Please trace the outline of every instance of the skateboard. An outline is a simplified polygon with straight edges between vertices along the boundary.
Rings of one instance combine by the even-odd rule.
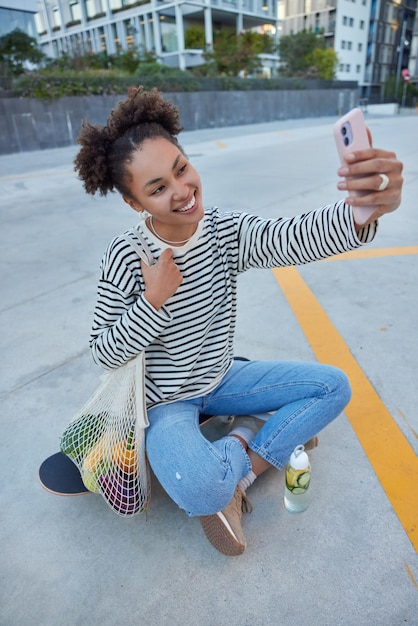
[[[83,482],[79,469],[71,459],[61,452],[57,452],[44,460],[39,469],[39,480],[42,487],[47,491],[55,495],[66,496],[78,496],[93,493],[86,488]],[[208,425],[215,417],[201,414],[199,421],[201,427]],[[233,416],[222,416],[220,419],[223,424],[232,424]]]
[[[84,485],[79,471],[77,467],[70,458],[61,452],[57,452],[43,461],[39,469],[39,479],[42,487],[54,495],[69,496],[77,496],[91,493]]]

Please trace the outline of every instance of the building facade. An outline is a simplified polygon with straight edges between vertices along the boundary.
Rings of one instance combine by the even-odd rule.
[[[418,77],[418,55],[417,0],[0,0],[0,36],[18,27],[37,39],[41,48],[49,56],[54,58],[64,52],[71,55],[103,52],[113,54],[134,49],[153,52],[158,61],[166,65],[186,69],[203,63],[203,51],[212,47],[215,30],[227,27],[235,29],[237,33],[248,30],[271,33],[276,40],[279,36],[298,32],[304,29],[324,33],[328,46],[334,48],[338,56],[337,80],[357,81],[364,96],[379,96],[386,81],[394,75],[399,82],[402,69],[408,68],[414,83]],[[204,32],[204,43],[201,48],[187,47],[187,30],[197,26]],[[278,57],[274,55],[261,55],[265,74],[270,76],[278,66]]]
[[[416,70],[416,52],[417,46],[415,25],[416,21],[417,0],[284,0],[280,11],[282,34],[295,33],[304,29],[324,32],[329,47],[333,47],[339,58],[337,73],[337,80],[357,80],[364,96],[379,96],[384,83],[392,76],[399,78],[402,69],[409,68],[412,76]]]
[[[403,69],[409,68],[413,75],[413,60],[411,53],[413,48],[414,30],[414,24],[416,20],[417,0],[398,0],[386,1],[372,0],[371,7],[368,45],[366,61],[366,70],[363,82],[365,95],[372,95],[377,92],[390,77],[395,76],[398,83]]]
[[[105,51],[109,54],[136,49],[153,52],[162,64],[186,69],[202,63],[204,49],[212,47],[214,30],[223,27],[232,27],[238,32],[252,29],[277,35],[277,3],[273,0],[38,0],[37,24],[40,44],[44,52],[51,57],[56,57],[63,52],[74,54]],[[185,47],[187,28],[198,26],[204,30],[204,46],[200,49]],[[265,55],[264,64],[267,69],[277,65],[277,56]]]
[[[284,0],[282,12],[282,34],[286,35],[304,30],[311,30],[318,33],[323,32],[327,42],[327,46],[334,49],[338,55],[339,61],[336,76],[338,80],[353,80],[361,83],[365,70],[365,65],[370,7],[371,0],[358,0],[354,2],[346,0],[333,0],[329,1],[321,0]]]
[[[37,30],[35,22],[35,15],[38,11],[37,0],[0,0],[0,37],[16,29],[21,30],[33,38],[37,38]]]

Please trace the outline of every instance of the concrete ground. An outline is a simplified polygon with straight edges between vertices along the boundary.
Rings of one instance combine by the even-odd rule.
[[[0,157],[1,367],[1,494],[0,625],[5,626],[113,626],[117,624],[153,626],[397,626],[418,624],[418,582],[416,482],[404,463],[404,455],[417,460],[418,442],[417,386],[418,362],[417,308],[418,196],[418,115],[404,116],[367,118],[377,145],[396,151],[405,164],[405,188],[402,208],[381,220],[379,235],[368,248],[377,255],[304,266],[291,276],[302,278],[323,310],[324,343],[334,325],[362,375],[352,383],[365,411],[359,424],[373,424],[371,403],[380,403],[394,443],[383,449],[359,429],[355,416],[342,415],[321,434],[319,448],[312,452],[311,506],[302,514],[292,516],[283,507],[284,473],[270,470],[248,491],[255,510],[243,520],[249,548],[241,557],[229,558],[215,551],[207,541],[197,520],[185,517],[154,480],[148,517],[118,518],[96,494],[71,499],[54,496],[41,489],[36,475],[41,461],[58,449],[60,433],[97,384],[100,371],[93,363],[87,347],[100,260],[109,239],[136,222],[134,213],[115,195],[107,199],[87,197],[71,168],[76,147]],[[183,133],[183,144],[203,179],[205,204],[256,212],[265,216],[294,215],[342,197],[336,189],[337,158],[332,138],[332,118],[324,118]],[[315,360],[318,348],[310,338],[314,323],[304,331],[272,271],[252,271],[241,277],[236,353],[250,358]],[[385,489],[391,477],[383,474],[387,461],[393,475],[390,499]]]

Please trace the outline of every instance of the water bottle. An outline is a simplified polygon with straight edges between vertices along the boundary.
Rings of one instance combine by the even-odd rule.
[[[285,475],[286,482],[285,489],[284,502],[285,506],[288,511],[296,513],[304,511],[307,507],[309,502],[309,492],[308,492],[311,476],[311,469],[308,456],[304,449],[304,445],[299,445],[294,450],[287,465]]]

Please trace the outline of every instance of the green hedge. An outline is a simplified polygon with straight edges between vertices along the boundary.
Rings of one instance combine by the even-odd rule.
[[[95,72],[77,72],[69,70],[61,73],[45,72],[33,73],[23,76],[14,82],[12,89],[12,97],[19,97],[36,98],[50,100],[57,99],[64,96],[103,95],[125,94],[130,85],[141,84],[148,89],[156,85],[163,91],[193,91],[199,88],[198,80],[186,77],[179,78],[166,76],[155,77],[142,77],[116,72],[99,71]]]
[[[49,70],[35,73],[29,73],[21,77],[14,82],[11,93],[12,97],[21,97],[51,100],[66,96],[112,95],[126,94],[128,88],[133,85],[143,85],[147,90],[156,87],[164,92],[219,91],[248,90],[306,89],[313,88],[320,89],[349,87],[356,88],[357,83],[344,83],[340,82],[282,78],[273,79],[257,78],[243,78],[223,76],[219,77],[197,77],[187,72],[166,69],[158,74],[150,72],[144,65],[135,75],[113,70],[101,70],[77,72],[73,70],[67,70],[58,72]]]

